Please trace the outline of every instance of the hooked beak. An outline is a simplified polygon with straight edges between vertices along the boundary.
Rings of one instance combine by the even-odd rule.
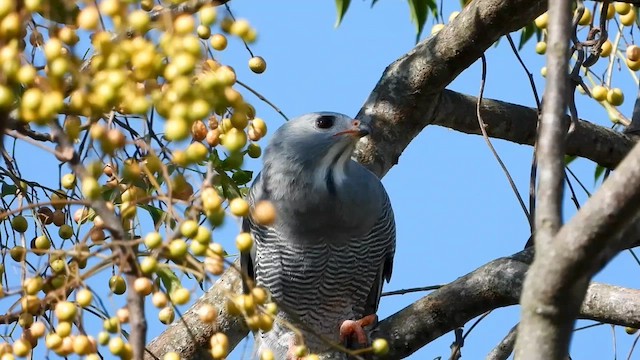
[[[371,131],[370,127],[366,124],[365,124],[358,120],[354,120],[352,123],[352,128],[347,130],[342,131],[335,134],[334,136],[348,135],[356,138],[360,138],[369,135]]]

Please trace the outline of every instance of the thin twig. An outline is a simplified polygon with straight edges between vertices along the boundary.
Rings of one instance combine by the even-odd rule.
[[[505,174],[510,185],[530,225],[532,222],[531,216],[506,166],[493,146],[486,130],[486,125],[483,120],[481,114],[481,107],[485,84],[487,69],[485,56],[481,55],[482,67],[482,74],[480,91],[479,92],[476,110],[477,117],[480,129],[487,145],[499,164]]]

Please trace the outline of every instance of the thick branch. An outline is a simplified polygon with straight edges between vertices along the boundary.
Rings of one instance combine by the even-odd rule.
[[[566,154],[573,155],[589,159],[603,166],[613,169],[631,149],[635,142],[631,137],[587,121],[580,121],[568,136],[566,142]],[[497,100],[483,99],[482,104],[482,112],[487,131],[490,137],[497,138],[520,144],[533,145],[535,141],[538,115],[536,109]],[[441,94],[439,103],[434,116],[433,124],[470,134],[480,134],[475,112],[477,97],[462,94],[449,90],[444,90]],[[571,121],[567,115],[565,121]]]
[[[412,50],[387,67],[381,78],[360,111],[357,117],[374,125],[374,131],[367,141],[361,142],[357,151],[359,161],[366,165],[375,173],[382,177],[397,162],[400,155],[409,143],[424,127],[432,122],[437,114],[441,91],[459,74],[477,60],[500,36],[523,27],[544,11],[545,1],[537,0],[481,0],[471,2],[457,17],[434,36],[420,43]]]
[[[181,359],[210,359],[209,346],[209,341],[212,335],[217,332],[222,332],[226,334],[229,340],[231,349],[247,336],[248,330],[241,318],[230,315],[225,310],[229,294],[238,294],[242,292],[242,282],[238,272],[239,264],[229,268],[207,292],[178,320],[148,345],[148,351],[145,355],[145,359],[162,359],[162,355],[170,351],[179,351]],[[219,310],[217,321],[212,324],[203,323],[199,318],[197,313],[200,307],[206,304],[212,305]]]
[[[572,0],[549,0],[549,20],[547,62],[548,69],[547,85],[544,96],[536,154],[538,165],[539,179],[535,217],[535,230],[534,237],[537,256],[526,279],[521,302],[522,306],[521,317],[516,344],[516,357],[523,359],[563,359],[567,354],[573,326],[582,297],[573,297],[574,301],[569,301],[561,296],[545,304],[554,308],[551,314],[540,311],[540,305],[547,300],[542,292],[546,290],[549,276],[560,276],[564,275],[547,268],[549,259],[555,250],[554,245],[556,234],[562,225],[562,203],[564,179],[564,157],[566,125],[564,121],[569,99],[569,75],[567,69],[569,65],[569,41],[571,32]],[[587,281],[576,283],[576,288],[571,290],[584,293]]]
[[[518,303],[523,280],[532,259],[532,250],[528,249],[508,257],[497,259],[435,291],[381,322],[374,336],[388,338],[391,350],[388,358],[394,359],[407,357],[423,346],[454,329],[463,325],[472,319],[490,310]],[[609,285],[594,283],[588,289],[584,304],[580,312],[580,318],[604,322],[618,325],[635,327],[640,324],[640,290],[622,288]]]

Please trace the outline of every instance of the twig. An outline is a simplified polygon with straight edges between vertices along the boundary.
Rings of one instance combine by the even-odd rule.
[[[477,101],[476,110],[476,114],[480,129],[487,145],[499,164],[505,174],[510,185],[529,223],[532,224],[531,216],[527,209],[525,204],[506,166],[493,146],[486,130],[486,125],[483,120],[481,114],[481,107],[484,90],[487,69],[486,68],[486,59],[484,55],[481,56],[482,66],[482,74],[481,85]]]

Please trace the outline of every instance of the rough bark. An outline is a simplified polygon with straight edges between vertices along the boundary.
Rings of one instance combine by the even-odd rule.
[[[522,295],[522,312],[516,344],[516,357],[523,359],[563,359],[567,354],[572,333],[571,329],[579,308],[581,297],[573,297],[574,301],[568,301],[561,297],[554,297],[552,303],[544,304],[554,307],[551,314],[541,310],[539,299],[544,296],[540,291],[548,280],[547,276],[559,275],[547,267],[549,258],[553,256],[555,237],[562,225],[562,204],[565,175],[564,169],[565,135],[569,124],[564,121],[569,101],[569,41],[572,30],[572,0],[549,0],[549,13],[547,64],[548,73],[536,152],[539,176],[536,200],[534,243],[537,255],[530,272],[526,279],[524,291]],[[575,293],[585,292],[588,279],[576,283]]]

